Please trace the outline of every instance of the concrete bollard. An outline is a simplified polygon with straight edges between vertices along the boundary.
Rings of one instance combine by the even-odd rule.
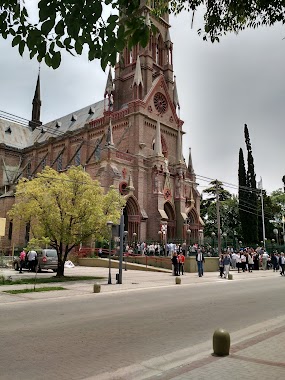
[[[230,334],[226,331],[223,329],[218,329],[214,332],[213,337],[213,354],[217,356],[225,356],[229,355],[230,347]]]
[[[176,277],[175,282],[177,284],[181,284],[181,278],[180,277]]]
[[[229,273],[228,276],[228,280],[233,280],[233,274]]]
[[[93,287],[93,293],[100,293],[101,289],[101,285],[100,285],[96,283],[95,283]]]

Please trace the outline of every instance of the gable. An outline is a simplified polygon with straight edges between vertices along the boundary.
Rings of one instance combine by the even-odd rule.
[[[148,112],[157,115],[161,115],[163,122],[173,128],[178,130],[178,124],[180,127],[184,124],[178,117],[172,100],[169,94],[169,91],[163,75],[161,75],[155,79],[150,90],[144,99]]]

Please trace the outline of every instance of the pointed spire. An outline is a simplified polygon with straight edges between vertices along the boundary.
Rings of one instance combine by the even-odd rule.
[[[176,81],[176,76],[174,76],[173,94],[173,102],[176,109],[177,106],[179,110],[180,109],[180,105],[178,95]]]
[[[113,80],[112,75],[111,68],[110,66],[108,76],[105,89],[104,97],[110,97],[113,92]]]
[[[192,207],[194,206],[195,202],[193,194],[193,190],[191,186],[190,191],[190,203]]]
[[[40,94],[40,70],[39,70],[36,87],[32,104],[33,104],[32,111],[32,119],[29,123],[29,124],[33,130],[38,126],[42,124],[40,120],[41,103]]]
[[[189,153],[188,166],[188,170],[190,173],[194,173],[193,165],[192,160],[191,148],[189,146]]]
[[[143,87],[143,83],[142,76],[140,60],[139,54],[137,57],[135,72],[133,84],[133,86],[139,86],[141,84],[142,88]]]
[[[161,132],[159,119],[158,121],[157,119],[156,134],[154,148],[154,152],[155,156],[162,157],[163,157],[162,151],[161,136]]]
[[[182,153],[182,135],[179,127],[177,137],[177,158],[176,156],[177,163],[181,163],[183,162]]]
[[[108,129],[106,137],[106,142],[105,146],[112,147],[114,147],[113,137],[112,128],[111,117],[110,119]]]
[[[170,36],[169,28],[167,28],[166,32],[165,43],[167,48],[169,49],[171,46],[172,42]]]
[[[128,182],[127,190],[129,190],[129,192],[133,192],[135,189],[133,183],[132,175],[130,171]]]

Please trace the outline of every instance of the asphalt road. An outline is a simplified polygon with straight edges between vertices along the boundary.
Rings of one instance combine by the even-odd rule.
[[[21,379],[61,379],[78,380],[98,375],[107,371],[111,371],[158,356],[165,355],[209,340],[216,328],[223,327],[232,333],[256,324],[285,314],[284,292],[285,280],[282,276],[274,278],[249,280],[240,282],[228,281],[168,288],[141,290],[137,291],[86,295],[82,297],[46,300],[37,300],[4,304],[0,305],[0,379],[10,380]]]

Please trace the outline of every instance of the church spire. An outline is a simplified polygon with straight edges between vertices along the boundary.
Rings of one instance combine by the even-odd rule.
[[[139,54],[137,57],[135,72],[133,84],[133,86],[139,86],[141,84],[142,88],[143,87],[143,83],[142,76],[140,60]]]
[[[106,137],[106,142],[105,146],[110,147],[114,147],[113,136],[112,128],[111,117],[109,123],[109,124]]]
[[[154,148],[154,155],[158,157],[163,157],[162,151],[161,136],[161,132],[159,119],[158,121],[157,119],[156,134]]]
[[[182,135],[179,127],[177,134],[177,158],[176,156],[177,163],[181,163],[183,161],[182,156]]]
[[[104,96],[105,100],[107,97],[108,99],[107,111],[111,111],[111,109],[113,105],[112,96],[113,98],[113,90],[114,90],[112,74],[111,69],[111,65],[110,67],[106,84]]]
[[[191,148],[189,146],[189,152],[188,167],[188,172],[192,174],[194,174],[194,172],[192,160]]]
[[[173,93],[173,102],[176,109],[177,106],[179,110],[180,109],[180,105],[178,95],[176,81],[176,76],[174,76],[174,80]]]
[[[37,80],[36,87],[32,104],[33,104],[32,111],[32,119],[29,123],[33,131],[37,126],[38,126],[42,124],[40,120],[41,103],[40,94],[40,71],[39,71]]]

